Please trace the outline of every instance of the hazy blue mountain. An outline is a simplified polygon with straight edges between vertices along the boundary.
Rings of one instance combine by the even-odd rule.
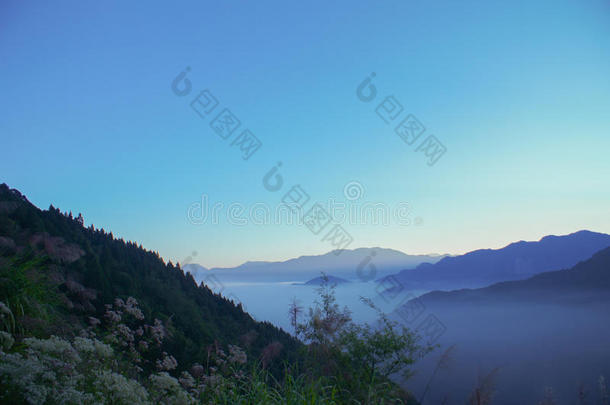
[[[493,284],[487,287],[475,289],[464,289],[452,291],[434,291],[423,295],[418,299],[426,305],[448,303],[455,305],[476,303],[481,305],[504,302],[505,304],[516,303],[581,303],[593,300],[602,300],[610,298],[610,248],[606,248],[593,255],[590,259],[581,262],[569,269],[552,271],[539,274],[524,280],[502,282]]]
[[[446,257],[434,264],[422,264],[414,269],[404,270],[394,276],[406,289],[439,289],[444,290],[460,288],[472,288],[481,287],[502,281],[517,280],[525,279],[533,275],[544,272],[572,267],[578,262],[589,258],[598,251],[610,246],[610,235],[586,231],[580,231],[572,234],[561,236],[547,236],[536,242],[517,242],[500,249],[481,249],[459,256]]]
[[[475,385],[478,379],[497,367],[494,403],[499,405],[521,403],[522,398],[542,398],[545,387],[552,387],[558,398],[575,399],[581,384],[592,389],[591,399],[595,404],[595,388],[600,375],[610,376],[610,355],[608,348],[610,336],[610,247],[568,269],[542,273],[525,280],[502,282],[483,288],[429,293],[400,305],[392,315],[410,327],[417,329],[426,337],[434,338],[442,347],[434,356],[424,360],[417,376],[408,385],[420,394],[429,386],[425,404],[438,404],[447,394],[451,398],[464,398]],[[430,379],[437,361],[444,350],[455,344],[449,366]],[[557,402],[568,404],[577,402]]]
[[[393,249],[373,248],[360,248],[352,250],[344,250],[337,256],[336,251],[332,251],[322,255],[304,256],[281,262],[273,262],[251,261],[233,268],[213,268],[208,271],[196,268],[195,265],[189,265],[189,271],[193,269],[195,278],[200,281],[213,275],[224,281],[231,282],[305,282],[319,276],[322,272],[353,281],[361,279],[369,280],[379,278],[405,268],[413,268],[423,263],[434,263],[443,258],[443,255],[409,255]]]
[[[330,275],[327,275],[326,277],[329,285],[336,285],[336,286],[350,282],[348,280]],[[309,285],[318,286],[323,284],[325,280],[324,281],[324,277],[320,276],[310,280],[303,284],[305,285]]]

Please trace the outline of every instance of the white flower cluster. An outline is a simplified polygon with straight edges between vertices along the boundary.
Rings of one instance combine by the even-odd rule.
[[[48,339],[27,338],[22,341],[26,346],[25,353],[0,353],[0,380],[2,385],[9,388],[0,395],[0,402],[26,402],[31,404],[48,403],[95,403],[96,398],[103,398],[94,392],[86,392],[92,371],[102,368],[104,360],[113,355],[112,349],[107,345],[97,340],[78,337],[72,343],[55,335]]]
[[[127,301],[123,301],[121,298],[116,298],[114,303],[116,307],[131,315],[138,320],[143,320],[144,316],[142,312],[139,308],[138,303],[136,299],[132,297],[128,297]]]
[[[96,339],[89,339],[80,337],[76,337],[73,342],[73,346],[79,353],[97,357],[97,358],[102,359],[111,357],[113,354],[113,349],[107,344],[103,343]]]
[[[4,324],[5,331],[0,331],[0,403],[19,403],[38,404],[43,403],[76,404],[126,403],[133,404],[182,404],[207,403],[223,392],[237,392],[245,377],[244,369],[247,359],[245,352],[237,346],[228,345],[228,354],[217,344],[207,349],[210,356],[207,369],[196,363],[189,372],[183,371],[177,379],[167,372],[178,368],[178,361],[170,354],[162,352],[161,358],[155,360],[153,347],[160,348],[168,333],[163,323],[156,318],[153,325],[146,324],[136,300],[130,297],[125,301],[118,299],[111,305],[106,306],[105,323],[94,317],[88,319],[90,327],[81,331],[81,335],[71,340],[53,336],[47,339],[25,338],[20,345],[14,345],[14,338],[8,325]],[[0,301],[0,320],[13,319],[10,308]],[[145,366],[156,366],[159,372],[148,375],[143,373]],[[98,340],[96,336],[113,344],[117,351],[108,344]]]
[[[155,342],[159,345],[161,344],[163,340],[167,335],[167,333],[163,324],[160,320],[156,319],[154,321],[154,326],[152,326],[146,325],[147,330],[150,332]]]
[[[115,336],[121,338],[118,340],[122,343],[120,344],[127,346],[131,345],[134,341],[134,334],[130,328],[127,325],[123,324],[117,324],[115,332]]]
[[[111,305],[107,304],[106,307],[105,317],[109,322],[113,323],[117,323],[121,321],[121,315],[119,311],[117,311],[113,310]]]
[[[112,369],[106,360],[112,359],[115,354],[110,346],[98,340],[80,337],[76,337],[72,342],[52,335],[50,339],[24,338],[26,349],[24,353],[8,353],[0,352],[0,386],[4,387],[0,395],[0,403],[21,403],[36,404],[47,403],[70,404],[100,404],[105,403],[128,404],[195,404],[197,399],[188,390],[197,393],[195,379],[185,372],[179,380],[164,372],[153,374],[143,384]],[[173,357],[164,353],[163,364],[170,369],[176,368],[177,362]]]
[[[178,362],[176,360],[173,356],[169,355],[165,352],[162,353],[163,357],[162,359],[157,360],[156,365],[158,370],[173,370],[178,366]]]
[[[229,355],[228,359],[229,363],[245,364],[247,360],[247,356],[245,352],[240,348],[238,346],[230,345],[229,346]]]
[[[193,404],[196,402],[195,398],[186,391],[185,390],[177,379],[171,376],[166,372],[160,372],[150,376],[150,386],[149,391],[152,398],[155,403],[174,404]]]
[[[95,331],[102,332],[108,342],[112,343],[114,347],[119,349],[130,357],[130,361],[137,364],[136,369],[138,370],[150,363],[155,366],[155,360],[150,358],[149,354],[155,352],[150,350],[153,347],[160,348],[168,334],[162,321],[155,319],[153,325],[145,324],[145,318],[135,298],[130,297],[125,301],[117,297],[112,305],[107,304],[104,316],[106,321],[103,325],[95,321],[95,318],[90,318],[89,322],[91,326],[88,330],[91,336],[95,336]],[[156,362],[160,370],[170,370],[176,367],[171,368],[170,360],[161,360]]]
[[[70,342],[56,336],[52,336],[48,339],[27,338],[23,341],[28,347],[28,353],[35,355],[42,355],[40,356],[48,355],[67,363],[76,363],[81,361],[78,351],[74,348]]]
[[[131,404],[149,404],[148,393],[142,385],[133,379],[129,379],[122,375],[108,370],[103,370],[96,373],[94,384],[96,397],[103,399],[104,403]]]

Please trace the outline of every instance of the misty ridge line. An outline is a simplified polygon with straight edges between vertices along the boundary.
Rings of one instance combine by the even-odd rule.
[[[436,252],[417,254],[411,254],[401,250],[390,248],[384,248],[379,246],[369,247],[361,247],[350,249],[340,249],[346,252],[361,252],[366,256],[370,250],[391,252],[409,257],[428,258],[436,258],[435,262],[439,262],[447,258],[456,258],[485,253],[496,253],[524,244],[536,244],[543,241],[555,238],[563,238],[585,233],[606,236],[610,236],[606,233],[587,230],[580,230],[566,234],[551,234],[542,236],[538,239],[513,241],[497,248],[478,248],[462,253],[453,254],[447,253],[436,253]],[[324,253],[320,254],[301,255],[296,257],[279,260],[248,260],[235,266],[224,266],[208,267],[196,262],[196,258],[200,252],[193,250],[190,255],[179,261],[182,267],[190,265],[196,265],[204,270],[215,271],[232,270],[239,269],[247,265],[254,265],[261,266],[286,264],[303,259],[331,257],[330,256],[335,250],[328,251]],[[430,264],[428,261],[411,267],[406,267],[400,270],[414,270],[422,264]],[[515,258],[516,267],[521,267],[523,264],[519,258]]]
[[[216,272],[229,272],[234,271],[245,272],[263,269],[267,266],[285,266],[303,260],[313,259],[314,260],[323,260],[327,258],[331,260],[337,260],[336,250],[332,250],[322,254],[303,255],[296,257],[283,260],[249,260],[232,267],[226,266],[206,267],[195,261],[200,252],[194,251],[179,262],[182,268],[190,268],[187,266],[195,266],[201,270]],[[364,265],[377,260],[373,259],[379,252],[405,256],[403,257],[407,260],[414,260],[413,264],[406,264],[407,268],[414,268],[423,263],[437,262],[443,258],[453,256],[449,254],[434,253],[414,254],[409,254],[400,250],[376,246],[374,247],[362,247],[351,249],[342,249],[342,253],[348,253],[361,254],[355,265],[342,263],[344,264],[337,263],[339,269],[344,269],[351,266],[354,269],[360,265]],[[401,270],[406,267],[392,263],[392,267],[400,267]],[[397,257],[396,262],[401,261]]]
[[[199,265],[185,262],[181,267],[185,273],[190,273],[196,281],[205,285],[215,292],[240,305],[248,312],[248,307],[233,289],[235,283],[244,283],[248,285],[259,283],[307,285],[318,285],[320,280],[324,280],[328,277],[328,284],[335,284],[343,277],[349,278],[348,282],[355,281],[366,283],[373,281],[382,274],[388,274],[388,271],[398,271],[406,267],[413,267],[425,262],[435,262],[446,256],[433,254],[429,255],[408,255],[397,250],[380,248],[368,248],[344,249],[341,255],[337,255],[334,250],[322,255],[302,256],[285,261],[275,262],[247,262],[235,268],[218,268],[208,269]],[[381,298],[389,304],[393,303],[383,295],[384,289],[379,286],[370,292]],[[440,324],[440,320],[428,319],[425,328],[430,327],[430,323]],[[191,255],[185,259],[192,260]],[[314,264],[315,261],[325,263]],[[235,280],[227,279],[234,276]],[[193,252],[194,257],[198,252]]]
[[[408,278],[405,279],[400,275],[424,267],[424,272],[433,276],[435,271],[425,266],[432,266],[454,258],[461,258],[482,255],[502,255],[511,251],[514,270],[519,270],[523,265],[523,260],[531,260],[542,252],[550,253],[549,249],[554,250],[560,249],[559,243],[577,244],[576,239],[585,239],[593,243],[593,238],[605,240],[608,235],[595,233],[588,231],[581,231],[562,236],[548,235],[537,241],[528,242],[520,241],[511,243],[500,249],[480,249],[457,256],[437,256],[435,261],[431,256],[423,256],[421,263],[393,270],[399,272],[378,279],[373,292],[381,299],[393,308],[390,312],[396,314],[405,324],[415,326],[415,330],[422,334],[430,344],[436,343],[448,329],[437,315],[430,311],[427,316],[421,317],[426,311],[426,306],[411,290],[413,285]],[[278,281],[283,276],[291,275],[296,276],[300,275],[297,269],[291,269],[290,264],[302,258],[321,260],[331,258],[330,254],[315,256],[302,256],[298,259],[291,259],[285,262],[248,262],[236,268],[218,268],[211,271],[197,265],[185,265],[184,269],[219,293],[225,291],[224,276],[234,276],[236,280],[245,280],[254,277],[251,281],[261,277],[269,278],[268,282]],[[368,254],[357,263],[351,263],[351,271],[355,273],[360,281],[367,282],[376,278],[378,271],[387,266],[387,262],[375,264],[376,250],[383,250],[378,248],[360,248],[348,252],[360,251]],[[328,268],[318,269],[333,279],[338,275],[345,277],[347,264],[343,263],[328,264]],[[582,260],[588,259],[588,254],[576,249],[578,258]],[[237,302],[242,302],[234,293],[227,290],[226,295]],[[453,290],[454,288],[439,286],[431,290]],[[551,268],[537,269],[542,273],[556,269],[551,264]],[[525,246],[527,250],[533,248],[539,252],[515,250]],[[563,260],[569,263],[575,257],[568,255]],[[600,241],[598,247],[610,245],[610,240],[606,243]],[[497,281],[508,279],[500,273]],[[442,280],[443,274],[437,274],[438,282]],[[319,278],[319,276],[305,283],[309,284]],[[493,262],[489,262],[487,267],[494,267]],[[493,279],[490,279],[486,285],[493,284]],[[278,267],[275,272],[268,267]],[[398,251],[392,251],[399,254],[406,255]],[[336,271],[331,270],[334,264]],[[424,319],[416,324],[413,322]],[[411,270],[404,270],[410,266]],[[527,277],[527,273],[521,275]]]

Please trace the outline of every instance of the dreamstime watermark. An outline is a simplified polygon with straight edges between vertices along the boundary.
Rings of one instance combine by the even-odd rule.
[[[372,225],[389,226],[394,223],[401,226],[422,225],[424,220],[420,217],[410,218],[411,209],[409,203],[398,203],[394,207],[381,202],[367,202],[348,206],[344,203],[331,198],[324,205],[317,202],[308,216],[301,208],[291,208],[284,204],[279,204],[272,206],[263,202],[257,202],[252,204],[212,202],[207,194],[202,194],[200,199],[190,204],[187,210],[187,220],[190,224],[198,225],[226,223],[235,226],[241,226],[254,225],[258,226],[273,225],[289,225],[306,226],[311,229],[314,234],[318,234],[320,226],[316,220],[323,223],[331,222],[342,225]]]
[[[274,209],[260,202],[247,207],[238,202],[232,202],[225,208],[223,203],[215,203],[209,211],[208,195],[202,195],[200,200],[189,205],[187,212],[188,222],[195,224],[205,224],[208,220],[213,224],[218,223],[223,216],[229,224],[240,226],[250,224],[261,225],[270,224],[293,223],[305,225],[314,236],[322,235],[320,241],[329,243],[334,249],[335,256],[340,254],[355,240],[342,225],[357,224],[389,225],[391,216],[401,225],[409,225],[411,221],[408,217],[409,207],[406,203],[400,203],[395,207],[390,207],[383,203],[369,202],[360,207],[356,204],[351,204],[348,210],[343,203],[335,203],[330,200],[326,207],[317,201],[305,212],[305,207],[310,201],[309,193],[299,184],[294,184],[281,200],[282,205]],[[238,148],[242,155],[242,159],[247,160],[262,147],[262,142],[248,129],[239,129],[243,123],[228,107],[220,107],[219,99],[208,89],[203,89],[189,103],[192,110],[203,120],[210,119],[209,126],[223,141],[233,138],[229,146]],[[191,70],[187,67],[171,81],[171,90],[177,97],[182,98],[190,95],[193,89],[192,83],[188,76]],[[283,163],[279,162],[263,176],[263,186],[268,191],[274,193],[282,189],[284,185],[284,179],[279,171]],[[364,102],[373,101],[377,91],[369,76],[357,89],[358,98]],[[402,107],[390,106],[384,102],[377,107],[376,112],[389,124],[388,118],[395,119],[402,111]],[[364,190],[356,181],[345,185],[344,194],[348,201],[352,202],[360,199]],[[434,156],[430,155],[431,146],[421,145],[417,148],[433,159],[427,164],[432,165],[438,160],[438,149],[434,149]],[[423,220],[418,217],[413,221],[417,225],[423,224]],[[285,207],[289,208],[295,216],[285,214]],[[386,111],[387,116],[381,114],[382,109]],[[369,91],[368,95],[364,93],[365,89]]]
[[[301,184],[293,184],[290,189],[286,192],[281,199],[282,204],[288,207],[301,218],[306,228],[316,237],[322,235],[320,241],[331,245],[333,249],[333,254],[337,256],[341,254],[354,240],[351,234],[340,224],[334,222],[333,218],[328,212],[320,203],[316,202],[305,212],[305,208],[311,199],[309,194]],[[283,162],[279,162],[263,176],[262,182],[263,186],[268,192],[275,193],[283,188],[284,184],[284,178],[280,172]]]
[[[241,120],[226,107],[208,124],[222,140],[228,140],[241,125]],[[320,241],[329,243],[334,249],[334,254],[339,255],[353,242],[353,238],[340,224],[336,224],[324,233]],[[206,120],[219,104],[218,100],[208,89],[204,89],[191,101],[190,106],[199,117]],[[246,129],[230,143],[231,147],[238,147],[243,159],[247,160],[262,147],[262,143],[250,130]],[[327,222],[319,204],[315,204],[305,215],[303,221],[306,226],[315,236],[331,222],[331,216]],[[190,94],[192,90],[192,83],[187,77],[190,71],[189,66],[175,77],[171,84],[171,90],[177,97],[184,97]],[[281,202],[292,208],[301,210],[309,200],[309,194],[299,185],[295,185],[290,189],[289,202],[284,197]],[[281,161],[263,177],[263,185],[268,192],[278,192],[283,186],[283,177],[277,172],[281,165]],[[241,207],[235,205],[231,206],[232,217],[240,212]],[[193,212],[193,207],[189,207],[189,213]],[[238,220],[237,223],[243,223],[243,220]],[[324,223],[319,223],[321,218]]]
[[[207,120],[210,114],[215,111],[215,117],[210,121],[209,126],[222,140],[226,141],[233,136],[234,132],[239,134],[230,142],[230,147],[238,148],[242,155],[242,160],[247,160],[262,147],[262,143],[250,130],[246,128],[236,132],[241,125],[241,121],[229,108],[225,107],[222,110],[216,109],[220,104],[217,97],[211,93],[210,89],[204,89],[189,103],[192,109],[202,120]],[[191,67],[187,67],[176,76],[171,85],[172,92],[179,97],[184,97],[189,95],[192,90],[192,83],[187,77]]]
[[[376,106],[375,112],[386,125],[396,124],[394,131],[408,146],[412,146],[419,140],[426,130],[423,124],[412,114],[408,114],[399,122],[398,120],[404,110],[403,106],[393,95],[389,95]],[[428,158],[427,165],[431,166],[435,165],[442,156],[446,153],[447,149],[434,135],[428,135],[413,151],[422,153]],[[365,103],[369,103],[375,99],[377,95],[377,87],[372,83],[377,74],[373,72],[362,81],[358,86],[356,90],[356,95],[359,100]]]
[[[436,345],[447,330],[446,326],[435,314],[428,311],[423,301],[411,291],[409,291],[401,281],[394,275],[390,275],[378,281],[376,289],[378,296],[388,303],[393,304],[394,308],[392,312],[400,318],[405,326],[416,332],[421,339],[428,345]],[[422,404],[429,387],[436,376],[437,370],[449,354],[449,349],[447,349],[439,361],[437,367],[430,376],[425,386],[426,387],[419,400]],[[364,263],[373,269],[373,274],[376,273],[374,266],[371,261],[373,255],[364,259],[357,269],[357,272],[360,276],[362,264]]]
[[[395,305],[393,311],[397,316],[401,318],[404,324],[416,330],[428,344],[435,344],[445,332],[447,328],[434,314],[430,313],[423,317],[426,312],[426,307],[423,302],[404,286],[402,282],[394,275],[390,275],[378,281],[375,289],[379,297],[387,303]],[[360,262],[356,268],[356,274],[359,280],[365,282],[370,281],[375,279],[377,274],[377,268],[374,262],[377,253],[375,249],[371,249],[370,253]]]
[[[421,217],[410,218],[411,205],[402,202],[393,206],[380,202],[363,201],[365,190],[361,183],[352,181],[345,185],[343,191],[346,203],[329,198],[326,204],[315,202],[306,210],[311,195],[300,185],[294,184],[284,193],[279,205],[271,207],[262,202],[247,206],[237,202],[226,205],[221,202],[211,204],[207,195],[203,194],[199,200],[190,204],[187,210],[187,219],[190,223],[198,225],[209,223],[217,225],[224,216],[229,224],[240,226],[246,225],[289,224],[305,225],[314,236],[322,235],[321,241],[330,243],[337,256],[355,240],[342,225],[389,225],[392,217],[397,224],[422,226],[423,222]],[[217,97],[208,89],[204,89],[188,104],[203,121],[214,116],[209,123],[210,128],[225,142],[233,137],[230,146],[238,149],[242,155],[242,159],[247,160],[262,147],[262,143],[248,128],[240,130],[241,120],[227,107],[221,108]],[[215,275],[189,265],[198,252],[194,251],[180,265],[196,278],[216,292],[244,306],[234,294],[225,290],[225,286]],[[409,146],[413,145],[427,129],[413,114],[408,114],[395,128],[395,133]],[[395,122],[403,111],[402,105],[392,96],[387,96],[375,109],[376,114],[387,124]],[[428,159],[428,165],[432,166],[444,155],[446,149],[435,136],[430,135],[414,150],[424,154]],[[280,162],[264,175],[262,183],[267,191],[274,193],[284,188],[284,179],[280,172]],[[433,315],[429,314],[417,329],[424,331],[431,341],[436,341],[444,331],[444,325]],[[190,71],[189,66],[171,82],[171,90],[178,97],[188,96],[192,91],[192,83],[187,77]],[[374,72],[358,86],[356,93],[359,100],[366,103],[373,101],[377,94],[377,89],[372,83]],[[372,259],[376,254],[374,250],[357,267],[356,271],[360,280],[367,281],[374,279],[377,271]],[[399,304],[396,312],[407,304],[416,308],[403,309],[406,318],[414,322],[422,313],[412,296]],[[378,292],[385,299],[395,290],[391,287]]]
[[[187,221],[194,225],[200,225],[209,224],[216,225],[224,221],[233,226],[260,225],[304,225],[311,229],[314,234],[318,234],[320,228],[315,219],[321,220],[322,223],[331,222],[342,225],[377,225],[388,226],[393,223],[403,226],[408,226],[412,224],[419,226],[423,224],[423,219],[419,217],[411,218],[411,204],[403,202],[392,205],[381,202],[363,201],[364,189],[361,183],[353,181],[346,184],[344,188],[345,202],[331,197],[324,203],[317,202],[309,211],[305,212],[302,204],[296,204],[303,200],[309,201],[309,197],[301,187],[297,185],[288,190],[281,199],[281,203],[273,206],[263,202],[258,202],[251,204],[243,204],[239,202],[226,203],[218,201],[212,202],[209,194],[202,194],[200,199],[191,203],[187,209]]]
[[[351,181],[344,186],[344,195],[348,200],[353,201],[358,200],[362,198],[364,194],[364,188],[362,184],[356,181]]]
[[[415,326],[415,330],[419,331],[425,339],[428,344],[435,344],[446,331],[446,327],[434,314],[428,313],[425,317],[423,316],[426,311],[426,308],[422,300],[415,296],[412,292],[408,291],[396,276],[391,275],[382,279],[378,284],[376,289],[380,297],[388,303],[394,302],[396,305],[394,311],[404,322],[406,325]],[[401,297],[403,292],[407,294]]]

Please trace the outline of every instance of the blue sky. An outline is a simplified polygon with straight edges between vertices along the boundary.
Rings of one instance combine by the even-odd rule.
[[[65,211],[82,212],[86,221],[158,252],[167,259],[182,261],[196,250],[196,261],[208,266],[233,266],[247,260],[276,260],[328,251],[332,247],[300,225],[278,224],[237,226],[226,221],[193,225],[187,218],[188,208],[205,194],[212,203],[277,206],[288,187],[299,183],[315,201],[345,201],[344,185],[355,181],[363,186],[363,197],[348,204],[383,203],[390,207],[408,203],[411,225],[345,224],[354,241],[350,247],[383,246],[411,253],[443,252],[456,253],[585,229],[610,233],[610,147],[610,4],[606,1],[523,1],[505,2],[471,1],[306,2],[203,2],[137,5],[126,2],[88,3],[77,1],[54,4],[4,1],[0,7],[0,135],[1,143],[0,180],[25,193],[32,202],[45,209],[51,203]],[[248,160],[210,128],[211,117],[203,120],[188,105],[202,89],[207,89],[241,121],[264,145]],[[403,116],[413,113],[448,150],[433,167],[428,166],[424,155],[405,143],[375,113],[376,106],[390,94],[404,106]],[[268,192],[262,185],[262,178],[279,160],[286,187],[278,193]],[[367,104],[356,98],[356,88],[372,71],[378,96]],[[180,98],[171,91],[171,82],[188,65],[192,93]]]

